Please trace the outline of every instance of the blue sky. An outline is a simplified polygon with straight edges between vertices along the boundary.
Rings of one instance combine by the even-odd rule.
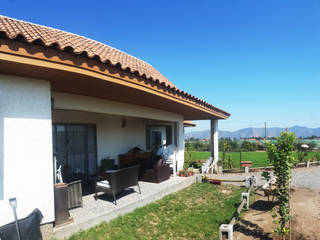
[[[43,1],[1,0],[0,14],[60,29],[85,36],[112,46],[139,58],[151,64],[170,80],[180,88],[232,114],[230,120],[220,121],[220,130],[234,130],[246,127],[263,127],[265,121],[271,126],[287,127],[295,125],[301,125],[320,128],[320,1],[304,1],[256,0],[218,1],[214,0],[202,1],[175,0],[161,1],[94,1]],[[209,128],[208,121],[200,121],[194,131]]]

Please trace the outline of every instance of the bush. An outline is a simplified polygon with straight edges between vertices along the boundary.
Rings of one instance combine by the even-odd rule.
[[[320,161],[320,153],[316,153],[313,157],[312,160],[313,161]]]
[[[297,155],[298,160],[300,163],[304,161],[305,157],[308,155],[307,152],[303,151],[299,151],[298,150]]]
[[[233,161],[230,155],[229,157],[228,155],[227,159],[226,157],[222,163],[223,164],[223,168],[228,169],[232,169],[233,167]]]

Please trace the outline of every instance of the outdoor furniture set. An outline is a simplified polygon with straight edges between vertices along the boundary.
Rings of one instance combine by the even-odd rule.
[[[114,203],[117,204],[116,199],[116,194],[117,194],[126,188],[134,186],[138,186],[139,192],[141,195],[141,192],[138,180],[156,183],[159,183],[166,180],[170,178],[171,170],[168,164],[164,160],[160,159],[156,156],[151,153],[147,152],[143,152],[138,148],[134,148],[126,154],[119,155],[119,169],[112,169],[103,171],[101,176],[97,178],[95,190],[95,199],[96,201],[98,196],[97,193],[102,192],[109,194],[113,196]],[[110,164],[105,164],[115,168],[114,163]],[[110,159],[109,159],[109,161],[115,161]]]

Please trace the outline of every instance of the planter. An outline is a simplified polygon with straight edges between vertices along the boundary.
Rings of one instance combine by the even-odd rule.
[[[79,180],[67,184],[68,190],[68,209],[70,209],[78,207],[83,207],[82,194],[82,182],[83,181]]]

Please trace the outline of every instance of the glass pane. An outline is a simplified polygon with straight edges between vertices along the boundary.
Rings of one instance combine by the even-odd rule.
[[[89,125],[88,128],[87,136],[88,146],[88,173],[89,175],[93,175],[96,174],[96,147],[95,130],[95,126],[93,125]]]
[[[55,141],[55,145],[56,145],[54,150],[56,155],[57,163],[57,167],[58,169],[61,164],[63,170],[66,160],[66,147],[66,135],[64,126],[58,125],[56,127]]]
[[[70,174],[85,174],[86,172],[85,164],[87,159],[87,143],[86,128],[85,126],[77,125],[68,125],[67,128],[67,134],[66,151],[68,152],[67,163],[67,164],[70,169]]]
[[[86,175],[96,175],[96,161],[97,157],[96,150],[96,142],[95,125],[63,125],[53,125],[53,149],[57,159],[57,169],[61,164],[64,180],[65,182],[73,181],[78,179],[82,179]]]
[[[152,131],[152,137],[151,135],[153,148],[155,146],[159,146],[161,145],[161,141],[162,137],[161,136],[161,132],[159,131]]]

